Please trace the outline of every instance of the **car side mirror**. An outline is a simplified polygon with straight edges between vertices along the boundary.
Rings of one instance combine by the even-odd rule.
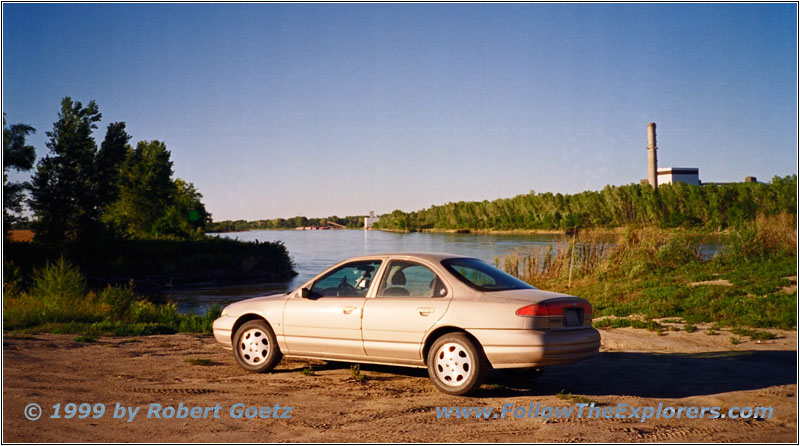
[[[310,296],[311,294],[309,289],[307,288],[302,288],[300,294],[302,298],[310,298]]]

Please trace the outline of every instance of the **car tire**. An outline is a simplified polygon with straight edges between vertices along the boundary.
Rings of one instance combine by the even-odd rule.
[[[427,365],[429,377],[441,392],[453,395],[465,395],[478,389],[484,381],[488,368],[488,362],[481,348],[465,334],[456,332],[446,334],[438,338],[432,345],[427,356]]]
[[[233,339],[233,349],[234,357],[238,365],[248,372],[257,373],[267,372],[273,369],[280,361],[282,357],[275,334],[269,325],[263,319],[248,321],[238,328]]]

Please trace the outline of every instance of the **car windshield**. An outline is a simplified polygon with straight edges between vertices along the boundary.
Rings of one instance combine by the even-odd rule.
[[[455,258],[444,260],[440,263],[457,278],[466,284],[481,291],[499,291],[521,289],[534,289],[536,288],[480,260],[471,258]]]

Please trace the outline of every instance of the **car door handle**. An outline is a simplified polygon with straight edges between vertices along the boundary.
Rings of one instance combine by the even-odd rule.
[[[345,306],[347,307],[343,307],[342,310],[344,314],[350,314],[357,308],[354,306]]]
[[[434,308],[428,307],[421,307],[417,308],[419,315],[423,316],[427,316],[434,311]]]

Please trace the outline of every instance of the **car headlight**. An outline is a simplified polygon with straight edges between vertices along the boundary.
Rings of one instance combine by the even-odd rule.
[[[229,312],[229,306],[227,306],[222,310],[221,315],[222,316],[228,316]]]

